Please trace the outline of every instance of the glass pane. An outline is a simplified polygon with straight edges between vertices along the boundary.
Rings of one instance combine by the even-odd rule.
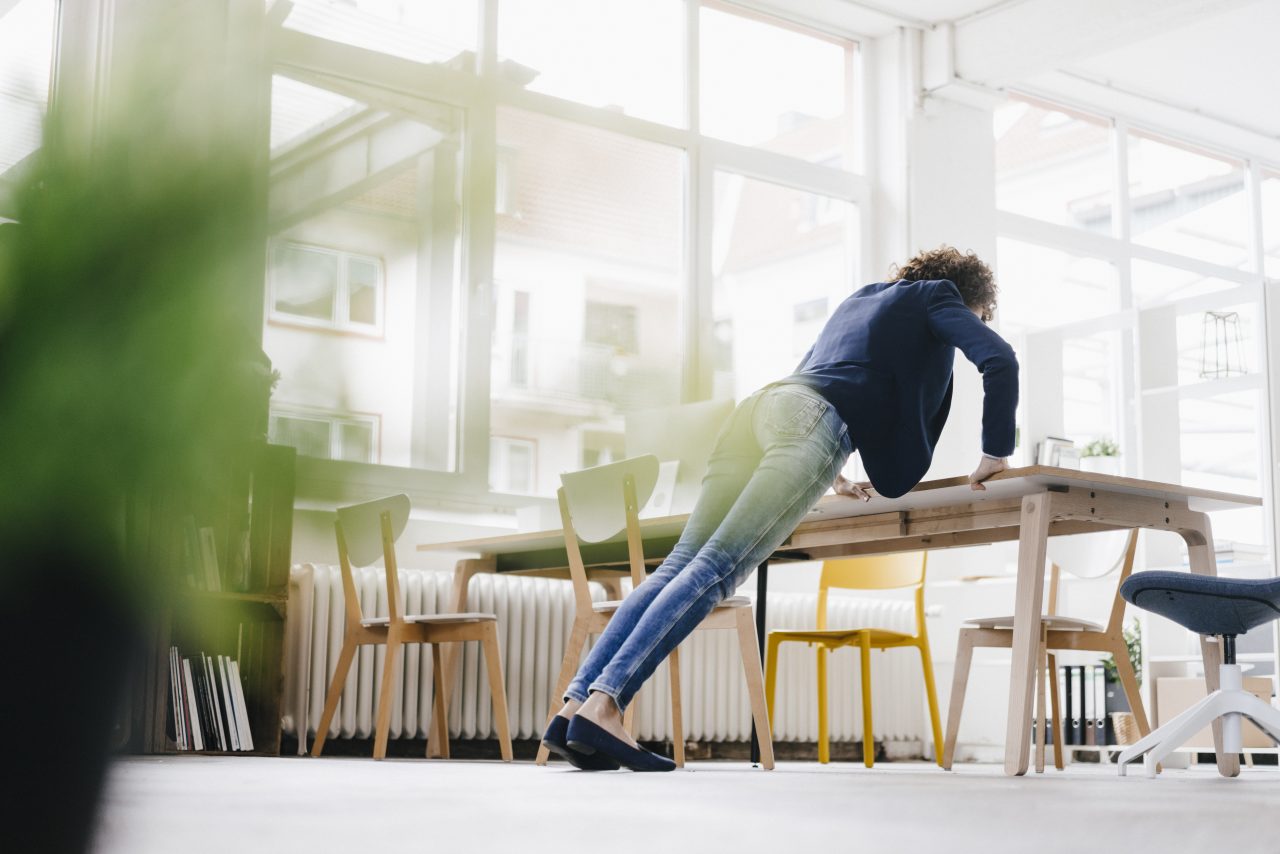
[[[289,145],[300,142],[331,127],[342,120],[359,112],[361,107],[354,101],[339,94],[321,89],[275,74],[272,83],[272,108],[270,132],[270,144],[273,156]]]
[[[285,27],[326,39],[421,62],[445,62],[466,51],[475,51],[479,22],[479,0],[308,0],[307,0],[293,0],[294,5],[285,22]]]
[[[1000,209],[1050,222],[1109,234],[1115,186],[1110,126],[1104,120],[1081,114],[1055,109],[1019,99],[1011,99],[995,110],[994,125],[996,144],[996,182],[997,204]]]
[[[529,89],[671,125],[684,126],[684,0],[512,0],[500,3],[499,34],[499,56],[525,66],[520,72]]]
[[[1131,269],[1133,298],[1136,306],[1143,307],[1162,302],[1172,302],[1182,299],[1236,287],[1237,283],[1214,277],[1204,276],[1195,272],[1139,260],[1133,260]]]
[[[705,5],[700,11],[701,58],[700,85],[701,132],[743,145],[757,146],[806,160],[847,167],[852,130],[852,91],[853,44],[824,38]]]
[[[1280,174],[1265,172],[1261,185],[1262,215],[1262,229],[1264,253],[1265,275],[1273,279],[1280,279]]]
[[[1209,155],[1139,134],[1129,134],[1129,187],[1133,240],[1139,244],[1236,268],[1252,267],[1248,238],[1250,226],[1242,163]]]
[[[1256,496],[1262,495],[1259,424],[1260,420],[1260,399],[1258,391],[1246,391],[1207,398],[1185,398],[1179,403],[1182,485]],[[1252,552],[1258,552],[1265,543],[1262,507],[1213,513],[1214,540],[1220,549],[1228,542],[1253,546]]]
[[[290,445],[296,448],[299,454],[311,457],[329,459],[332,453],[330,437],[331,424],[327,420],[313,419],[303,417],[272,414],[270,421],[269,439],[272,443]]]
[[[579,468],[589,431],[597,448],[611,435],[621,441],[626,411],[679,403],[681,393],[683,288],[682,283],[684,154],[680,150],[518,110],[501,109],[498,118],[498,144],[509,153],[510,209],[497,215],[490,417],[493,436],[526,436],[535,443],[537,479],[530,492],[550,496],[558,485],[557,473]]]
[[[8,3],[0,4],[0,130],[0,174],[4,172],[39,148],[42,135],[42,126],[48,100],[57,8],[56,0],[20,0],[16,4]]]
[[[272,168],[268,204],[274,278],[281,268],[301,270],[286,307],[277,298],[263,332],[263,347],[282,376],[273,399],[281,407],[328,415],[342,424],[355,424],[352,414],[367,415],[376,425],[342,427],[334,452],[388,465],[442,471],[456,469],[459,345],[455,319],[460,311],[459,264],[462,251],[459,167],[464,114],[441,104],[422,103],[411,117],[363,103],[350,102],[342,109],[354,119],[339,126],[324,122],[287,149],[288,168]],[[305,313],[299,322],[282,322],[281,307]]]
[[[349,312],[349,320],[354,323],[376,325],[378,317],[378,287],[379,269],[376,263],[363,259],[350,258],[347,262],[347,277]]]
[[[277,246],[273,253],[270,273],[273,297],[273,312],[280,314],[329,321],[334,320],[334,307],[338,284],[339,257],[335,254],[303,246],[286,244]]]
[[[338,425],[340,446],[340,454],[339,459],[356,462],[375,462],[373,425],[369,423],[355,422],[347,422]]]
[[[852,204],[723,171],[716,175],[713,241],[713,396],[739,400],[766,384],[791,374],[813,342],[831,310],[856,288],[851,271],[857,268],[847,236],[857,233],[857,209]],[[792,324],[790,330],[779,326],[784,322]]]
[[[1091,442],[1103,439],[1115,440],[1120,433],[1115,403],[1116,383],[1116,371],[1119,364],[1119,338],[1116,332],[1106,332],[1087,336],[1063,339],[1062,367],[1063,371],[1063,414],[1065,435],[1082,449]]]
[[[1119,309],[1119,291],[1116,270],[1112,265],[1099,259],[1074,255],[1047,247],[1000,237],[997,242],[997,276],[1001,288],[998,307],[998,319],[1001,332],[1007,338],[1033,331],[1107,315]]]
[[[1258,336],[1258,307],[1254,302],[1235,305],[1225,305],[1211,310],[1191,312],[1177,316],[1176,327],[1178,354],[1178,376],[1180,384],[1196,383],[1201,381],[1242,376],[1258,372],[1261,361],[1260,340]]]

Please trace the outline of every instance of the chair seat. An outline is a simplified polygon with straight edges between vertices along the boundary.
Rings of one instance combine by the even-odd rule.
[[[479,612],[464,612],[460,613],[420,615],[408,615],[403,618],[405,623],[436,623],[440,624],[466,622],[476,622],[497,620],[496,615]],[[361,619],[361,624],[366,627],[385,626],[390,624],[389,616]]]
[[[750,598],[743,596],[733,596],[723,601],[716,606],[716,610],[723,609],[749,607],[751,603]],[[593,611],[596,613],[610,613],[617,610],[621,605],[624,600],[608,600],[593,603]]]
[[[905,641],[914,641],[917,636],[884,629],[865,628],[861,629],[817,630],[779,630],[769,632],[769,637],[792,641],[811,643],[820,643],[831,646],[840,646],[860,643],[860,635],[865,632],[870,634],[870,645],[874,646],[899,643]]]
[[[1057,615],[1047,616],[1041,616],[1041,621],[1048,629],[1056,631],[1105,631],[1105,626],[1086,620]],[[1006,616],[971,619],[965,621],[964,626],[988,629],[1012,630],[1014,625],[1014,616]]]
[[[1200,635],[1237,635],[1280,617],[1280,579],[1247,579],[1225,578],[1170,571],[1145,571],[1130,576],[1121,587],[1121,594],[1125,600],[1139,607],[1166,617]]]

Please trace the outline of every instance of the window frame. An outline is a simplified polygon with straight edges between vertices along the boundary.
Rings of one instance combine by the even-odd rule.
[[[1263,496],[1263,543],[1274,559],[1276,552],[1275,524],[1280,521],[1275,499],[1276,479],[1272,474],[1272,460],[1280,459],[1280,411],[1280,349],[1270,343],[1280,339],[1280,301],[1272,293],[1279,283],[1266,277],[1261,204],[1261,181],[1276,168],[1247,154],[1200,142],[1120,116],[1012,88],[1008,94],[1043,108],[1105,119],[1110,125],[1113,175],[1111,229],[1108,235],[996,209],[996,238],[1007,238],[1110,263],[1118,272],[1119,300],[1117,310],[1097,318],[1051,327],[1023,337],[1032,356],[1069,338],[1110,330],[1119,332],[1120,344],[1112,387],[1117,437],[1123,450],[1124,475],[1178,481],[1178,471],[1152,471],[1148,458],[1160,444],[1165,422],[1157,416],[1183,401],[1249,390],[1259,392],[1257,433],[1261,466],[1260,488]],[[1137,243],[1131,232],[1132,211],[1128,171],[1131,134],[1218,159],[1243,163],[1249,210],[1249,266],[1233,268]],[[1145,325],[1159,310],[1178,314],[1251,302],[1256,305],[1261,354],[1258,370],[1251,374],[1179,384],[1143,377],[1141,354]],[[1187,273],[1220,279],[1233,285],[1221,291],[1137,305],[1133,288],[1134,262],[1149,262]],[[1027,405],[1021,408],[1019,423],[1030,440],[1022,452],[1029,457],[1038,429]],[[1035,367],[1030,361],[1023,375],[1024,397],[1045,379],[1031,380]],[[1157,563],[1175,561],[1162,544]]]
[[[334,461],[299,457],[299,494],[326,492],[338,481],[384,489],[399,489],[426,500],[446,495],[462,504],[476,499],[488,506],[516,507],[543,498],[498,496],[488,488],[490,443],[490,364],[497,209],[502,152],[496,141],[497,111],[506,106],[683,150],[686,166],[682,241],[682,338],[684,358],[680,398],[686,402],[708,399],[712,391],[712,221],[716,172],[731,172],[850,203],[859,209],[845,241],[860,248],[855,280],[871,275],[870,251],[873,185],[869,179],[867,106],[872,88],[864,69],[866,35],[813,26],[804,21],[722,0],[685,0],[685,126],[676,127],[523,89],[500,71],[497,50],[497,0],[481,0],[476,59],[473,68],[421,63],[280,28],[274,43],[275,51],[266,73],[278,74],[412,117],[416,109],[429,110],[432,103],[454,106],[463,112],[462,180],[467,188],[460,213],[463,232],[459,351],[458,455],[450,472],[372,465],[354,467]],[[702,135],[699,128],[699,13],[703,4],[850,46],[847,91],[853,101],[852,128],[844,168],[811,162]]]

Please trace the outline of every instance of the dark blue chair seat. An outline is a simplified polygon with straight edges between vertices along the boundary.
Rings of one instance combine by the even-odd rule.
[[[1173,571],[1150,571],[1132,574],[1119,589],[1125,600],[1145,610],[1162,615],[1201,635],[1240,635],[1255,627],[1280,617],[1280,579],[1244,579],[1213,577]]]

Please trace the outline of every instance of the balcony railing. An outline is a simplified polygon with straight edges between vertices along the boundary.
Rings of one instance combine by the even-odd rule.
[[[498,396],[517,395],[555,401],[604,403],[622,411],[677,404],[680,397],[680,367],[676,359],[657,359],[619,352],[616,348],[606,345],[522,336],[515,336],[504,341],[495,341],[492,366],[493,393]]]

